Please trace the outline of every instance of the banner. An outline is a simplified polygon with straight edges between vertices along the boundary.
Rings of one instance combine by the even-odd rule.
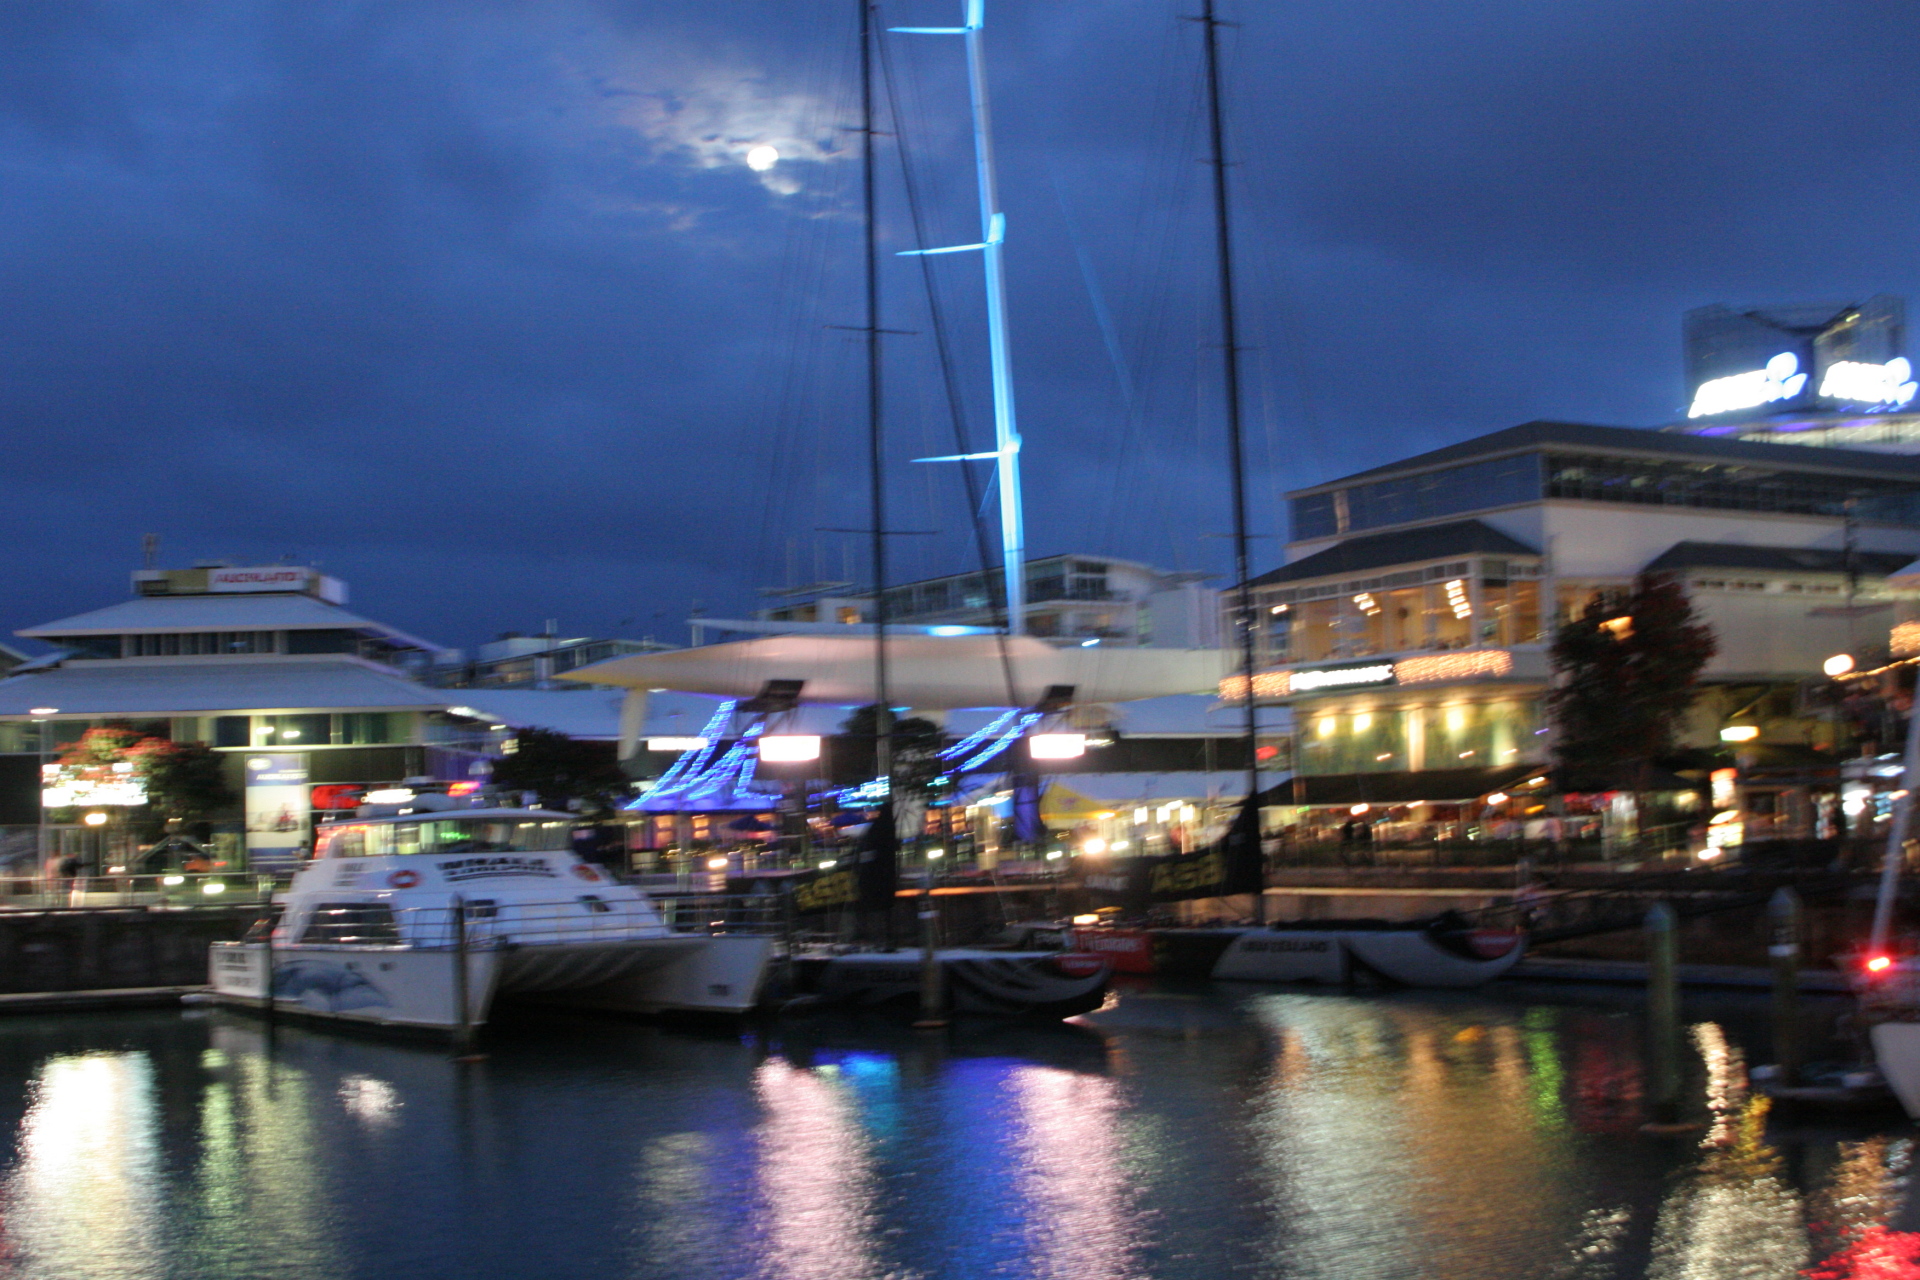
[[[1230,828],[1214,846],[1203,853],[1168,856],[1148,863],[1148,886],[1152,902],[1167,902],[1261,892],[1264,887],[1263,861],[1259,831],[1259,796],[1249,796],[1243,803]]]
[[[865,911],[890,910],[894,901],[897,877],[898,841],[891,806],[883,806],[875,819],[868,824],[850,855],[835,867],[789,880],[788,889],[796,915],[811,915],[849,909]]]
[[[307,757],[303,754],[248,755],[246,759],[244,803],[248,865],[257,869],[277,869],[294,866],[309,846],[310,822]]]

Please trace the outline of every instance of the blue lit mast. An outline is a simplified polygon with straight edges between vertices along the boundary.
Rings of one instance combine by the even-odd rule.
[[[998,206],[983,49],[984,0],[967,0],[965,26],[950,28],[890,28],[899,33],[963,35],[966,44],[982,243],[906,252],[903,256],[981,251],[984,263],[996,446],[993,452],[953,455],[916,461],[963,461],[995,458],[999,496],[1008,634],[1025,633],[1024,528],[1019,463],[1021,441],[1016,424],[1006,314],[1002,250],[1006,222]]]

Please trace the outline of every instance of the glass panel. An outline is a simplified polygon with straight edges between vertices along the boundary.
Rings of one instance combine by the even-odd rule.
[[[410,855],[422,852],[421,824],[413,823],[393,824],[387,829],[391,832],[392,846],[389,852],[395,855]]]

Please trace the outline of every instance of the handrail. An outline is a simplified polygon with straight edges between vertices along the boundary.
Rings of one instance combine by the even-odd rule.
[[[298,938],[287,937],[284,926],[276,924],[276,945],[386,946],[411,950],[447,950],[457,946],[456,911],[464,918],[466,946],[474,950],[730,934],[765,936],[782,933],[785,919],[777,895],[688,895],[660,900],[616,898],[586,892],[564,900],[530,902],[476,898],[461,903],[395,907],[389,902],[373,900],[327,904],[303,916]]]

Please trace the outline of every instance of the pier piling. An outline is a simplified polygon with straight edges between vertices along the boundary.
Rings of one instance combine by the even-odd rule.
[[[1800,974],[1801,900],[1791,887],[1782,887],[1773,894],[1766,908],[1770,934],[1769,949],[1773,978],[1772,1027],[1776,1081],[1781,1086],[1797,1085],[1802,1056]]]
[[[1648,1086],[1649,1120],[1653,1126],[1672,1126],[1679,1122],[1681,1029],[1677,963],[1677,918],[1671,906],[1662,900],[1651,907],[1644,922],[1648,970],[1648,1041],[1649,1067]]]

